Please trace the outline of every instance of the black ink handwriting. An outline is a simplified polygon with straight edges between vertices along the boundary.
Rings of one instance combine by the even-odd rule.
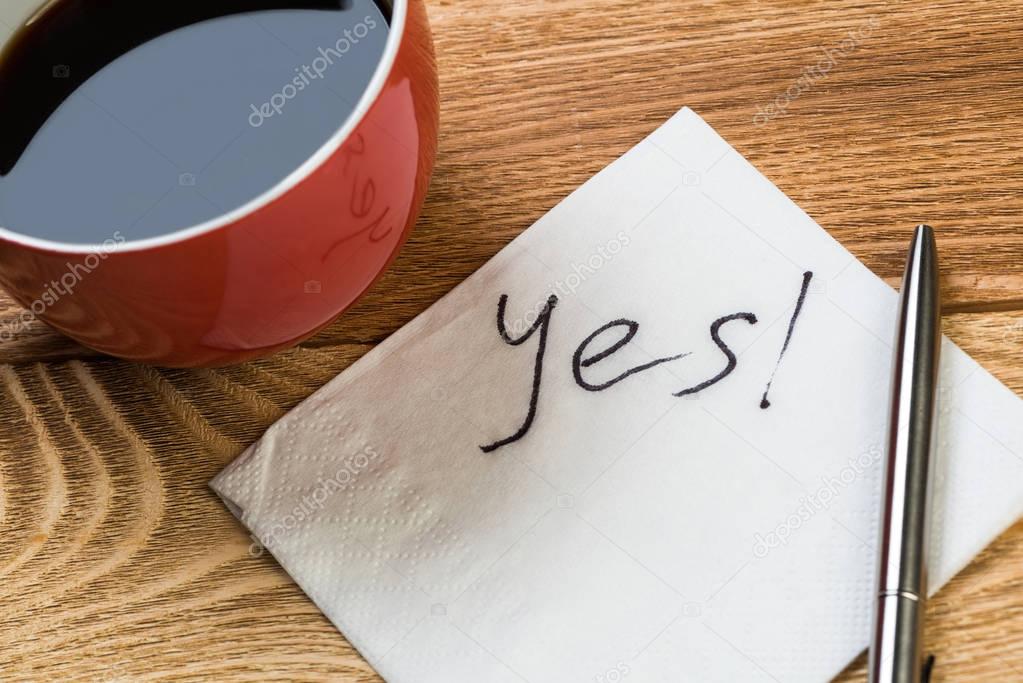
[[[617,352],[631,341],[638,331],[639,323],[624,319],[619,319],[608,323],[598,329],[586,338],[579,346],[573,356],[573,372],[576,383],[585,390],[595,392],[605,390],[632,375],[649,369],[664,363],[683,358],[689,354],[685,353],[652,361],[632,368],[612,379],[601,384],[591,384],[583,378],[582,369],[593,365]],[[594,355],[583,358],[583,354],[590,343],[603,333],[615,327],[627,327],[627,332],[623,337],[604,350]]]
[[[503,294],[499,300],[497,316],[497,325],[500,336],[508,345],[515,346],[523,344],[539,329],[540,333],[535,363],[532,390],[527,415],[523,424],[515,433],[510,436],[479,448],[485,453],[490,453],[504,446],[519,440],[529,431],[536,414],[542,377],[543,363],[551,317],[558,302],[558,297],[552,294],[548,299],[546,305],[530,328],[521,336],[517,338],[512,338],[506,329],[505,318],[508,296]]]
[[[790,344],[798,317],[803,307],[813,275],[812,271],[806,271],[803,275],[803,279],[801,289],[790,321],[785,339],[782,348],[767,384],[760,403],[760,408],[765,409],[769,408],[771,404],[768,399],[768,395],[781,362]]]
[[[731,315],[720,318],[712,323],[710,327],[710,334],[713,341],[726,357],[727,361],[726,367],[714,377],[694,386],[675,393],[674,396],[681,397],[697,393],[721,381],[734,371],[737,365],[737,358],[734,353],[720,337],[720,329],[724,324],[736,320],[743,320],[752,325],[757,323],[757,317],[751,313],[736,313]]]

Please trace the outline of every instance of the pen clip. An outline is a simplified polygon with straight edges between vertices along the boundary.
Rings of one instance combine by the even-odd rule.
[[[936,657],[932,654],[927,657],[924,663],[921,676],[921,683],[930,683]]]

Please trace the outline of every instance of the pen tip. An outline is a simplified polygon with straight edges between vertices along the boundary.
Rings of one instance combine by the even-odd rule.
[[[926,224],[920,224],[915,228],[911,250],[916,251],[920,250],[932,253],[932,258],[936,258],[936,241],[934,231],[932,227]]]

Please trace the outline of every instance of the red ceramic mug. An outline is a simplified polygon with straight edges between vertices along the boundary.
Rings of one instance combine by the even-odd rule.
[[[164,366],[211,366],[242,362],[292,346],[321,330],[354,303],[385,270],[407,238],[423,202],[434,164],[438,126],[438,86],[431,34],[422,0],[394,0],[386,47],[369,84],[351,115],[320,148],[281,182],[243,206],[207,222],[154,238],[87,246],[66,244],[25,236],[0,226],[0,283],[26,310],[26,317],[36,317],[84,345],[113,356]],[[41,0],[2,0],[0,26],[19,26],[46,4]]]

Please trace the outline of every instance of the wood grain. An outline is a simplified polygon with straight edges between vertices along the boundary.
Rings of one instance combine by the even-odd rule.
[[[633,145],[684,104],[690,105],[841,242],[884,278],[898,277],[908,228],[925,219],[940,229],[948,333],[1016,392],[1023,392],[1023,137],[1018,120],[1023,84],[1023,4],[1016,2],[725,2],[573,0],[508,3],[436,0],[429,5],[437,42],[442,88],[442,137],[435,181],[420,225],[392,270],[350,313],[301,348],[245,366],[213,371],[161,371],[102,358],[33,323],[22,326],[16,305],[0,297],[0,325],[18,332],[0,351],[0,497],[0,681],[380,680],[270,559],[250,556],[248,536],[207,489],[206,482],[279,416],[462,280],[578,185]],[[934,600],[927,617],[941,681],[1023,680],[1023,524],[1015,525]],[[865,26],[876,26],[778,116],[758,125],[753,118],[847,36]],[[862,665],[847,672],[842,681],[863,680]]]

